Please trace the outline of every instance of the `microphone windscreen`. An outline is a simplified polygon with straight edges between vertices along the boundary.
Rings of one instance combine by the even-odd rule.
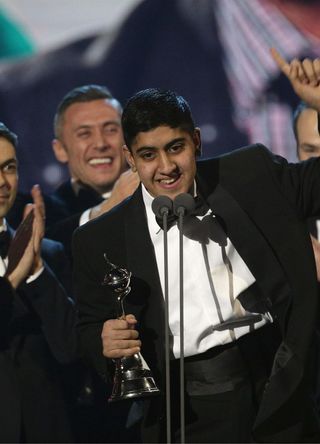
[[[163,195],[159,196],[158,196],[153,200],[152,205],[152,209],[157,218],[158,217],[162,218],[165,213],[168,214],[172,212],[173,203],[171,199],[167,196]]]
[[[173,204],[173,210],[174,214],[178,216],[182,214],[186,215],[191,213],[195,208],[195,201],[193,197],[189,194],[187,193],[183,193],[181,194],[180,194],[174,199]]]

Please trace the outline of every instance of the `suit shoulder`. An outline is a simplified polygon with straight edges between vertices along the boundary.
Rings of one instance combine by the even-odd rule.
[[[229,168],[227,167],[235,165],[240,168],[242,167],[247,168],[253,161],[256,165],[260,162],[268,161],[272,161],[281,156],[276,156],[265,146],[261,144],[253,144],[246,146],[242,147],[215,157],[210,158],[202,159],[197,162],[197,166],[200,172],[204,172],[208,171],[211,174],[219,174],[218,171],[221,171],[221,168]]]
[[[76,229],[73,234],[73,238],[95,235],[96,233],[100,233],[102,230],[110,232],[121,229],[121,224],[126,216],[127,210],[131,197],[129,197],[105,213],[94,219],[90,220]]]
[[[42,241],[41,248],[42,252],[48,252],[46,251],[54,252],[63,251],[64,249],[64,247],[62,243],[61,242],[46,238],[43,238]]]
[[[66,283],[66,279],[69,280],[69,277],[67,277],[70,271],[70,263],[65,251],[64,245],[60,242],[51,239],[43,238],[41,245],[41,256],[45,262],[45,263],[56,275],[65,285]]]
[[[72,190],[70,179],[62,183],[52,192],[50,196],[59,199],[66,194],[69,194]]]
[[[253,144],[241,147],[220,155],[215,157],[210,158],[206,158],[198,160],[197,164],[201,166],[208,165],[221,162],[222,161],[232,161],[235,159],[247,158],[251,156],[258,156],[256,157],[263,156],[272,157],[274,156],[268,148],[262,144]]]
[[[224,160],[231,160],[238,159],[236,160],[251,158],[249,157],[264,158],[270,158],[270,159],[274,157],[273,153],[265,146],[262,144],[257,143],[257,144],[248,145],[248,146],[241,147],[225,154],[221,155],[220,158]]]

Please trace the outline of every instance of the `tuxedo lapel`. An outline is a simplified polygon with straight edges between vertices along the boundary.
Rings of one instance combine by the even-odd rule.
[[[140,301],[145,308],[143,329],[141,327],[141,336],[142,344],[150,344],[149,349],[142,349],[142,353],[148,364],[156,361],[157,369],[160,369],[163,356],[163,338],[158,336],[164,333],[164,303],[154,250],[152,242],[149,233],[145,208],[142,197],[141,186],[133,196],[129,204],[128,212],[128,216],[125,220],[126,251],[128,268],[132,273],[132,281],[135,291],[131,299],[132,302],[133,297]],[[149,337],[146,341],[142,340],[145,336]],[[152,371],[157,373],[156,368]]]
[[[145,208],[142,197],[140,188],[135,194],[129,204],[128,214],[131,216],[125,219],[125,225],[126,247],[127,262],[131,272],[136,276],[147,281],[157,282],[158,278],[158,273],[152,244],[149,233]]]
[[[222,218],[227,235],[255,277],[267,301],[270,308],[275,301],[279,304],[287,298],[290,292],[283,270],[281,266],[264,237],[254,223],[227,190],[218,184],[213,193],[207,199],[211,209],[214,213]],[[283,304],[283,317],[288,304]],[[265,270],[272,270],[272,273],[266,273]]]
[[[297,432],[290,429],[290,422],[295,423],[295,413],[293,412],[288,424],[284,425],[288,418],[285,414],[286,408],[290,409],[289,405],[293,398],[300,396],[300,392],[297,388],[303,377],[303,371],[302,362],[298,356],[300,347],[295,339],[299,324],[296,319],[292,321],[295,317],[294,313],[300,313],[304,310],[297,311],[297,296],[293,300],[293,295],[288,283],[287,273],[288,269],[284,269],[273,252],[274,250],[253,221],[229,192],[220,185],[217,185],[211,195],[206,198],[214,214],[222,218],[227,235],[255,277],[275,321],[281,325],[285,339],[280,345],[275,356],[272,371],[261,401],[255,424],[255,430],[258,434],[274,436],[280,439],[273,428],[277,421],[283,422],[283,428],[287,427],[288,434]],[[291,316],[287,320],[288,306],[290,305]],[[298,339],[303,340],[303,335],[299,334]],[[280,408],[286,405],[285,409]]]

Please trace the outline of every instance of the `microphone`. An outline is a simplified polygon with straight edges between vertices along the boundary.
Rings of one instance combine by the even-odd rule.
[[[166,215],[168,216],[172,211],[173,206],[173,202],[172,201],[168,196],[162,195],[155,198],[152,203],[152,209],[156,217],[162,218]]]
[[[190,194],[186,193],[182,193],[177,196],[176,197],[173,202],[173,211],[176,216],[181,217],[179,216],[184,216],[190,214],[195,208],[195,203],[194,199]]]

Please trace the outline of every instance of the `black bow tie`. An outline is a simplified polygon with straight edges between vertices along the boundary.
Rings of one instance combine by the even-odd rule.
[[[195,203],[195,207],[193,211],[186,216],[186,217],[195,216],[203,216],[208,212],[209,208],[209,207],[205,200],[199,195],[194,198]],[[167,216],[167,222],[168,230],[178,221],[179,217],[172,213]],[[156,220],[159,226],[163,229],[163,218],[159,218],[157,215]]]
[[[10,236],[9,230],[4,231],[0,232],[0,254],[3,259],[4,259],[7,257],[10,243],[11,239],[11,234]]]

